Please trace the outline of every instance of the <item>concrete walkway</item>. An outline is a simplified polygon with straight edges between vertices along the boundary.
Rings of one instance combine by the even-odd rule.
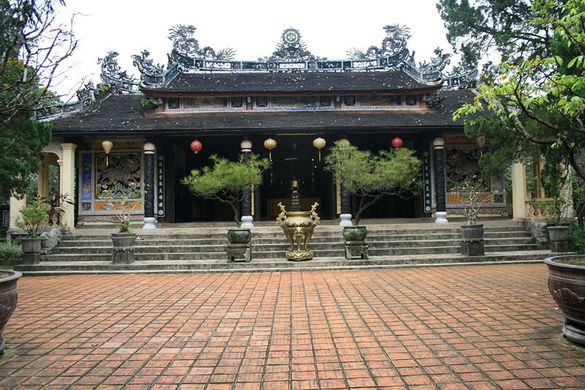
[[[19,284],[19,305],[5,332],[7,346],[6,355],[0,359],[0,389],[25,388],[176,389],[289,389],[400,388],[460,389],[585,388],[585,350],[566,341],[560,334],[562,317],[547,291],[547,268],[541,264],[519,264],[377,270],[149,275],[81,275],[22,278]]]

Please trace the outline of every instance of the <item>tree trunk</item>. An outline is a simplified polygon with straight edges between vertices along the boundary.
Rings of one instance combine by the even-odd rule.
[[[369,201],[364,204],[365,197],[360,197],[360,204],[354,220],[355,221],[355,225],[359,225],[358,224],[364,211],[382,198],[384,194],[380,194],[375,196]]]

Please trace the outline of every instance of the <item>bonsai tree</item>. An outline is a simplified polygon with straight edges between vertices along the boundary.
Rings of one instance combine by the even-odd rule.
[[[18,218],[16,223],[18,227],[26,231],[31,238],[39,236],[41,230],[48,225],[50,205],[41,198],[36,197],[33,201],[27,203],[21,210],[21,217]]]
[[[463,213],[467,219],[468,225],[475,225],[477,221],[480,210],[484,203],[484,199],[482,197],[482,193],[485,186],[483,182],[479,177],[474,175],[472,178],[467,177],[459,187],[455,188],[455,191],[459,198],[460,202],[463,206]]]
[[[248,162],[244,162],[241,157],[239,161],[232,161],[213,155],[210,158],[213,165],[191,171],[190,175],[183,178],[181,182],[188,187],[193,194],[208,199],[214,199],[229,205],[233,211],[235,224],[239,224],[240,220],[240,215],[239,206],[243,198],[245,190],[261,184],[263,172],[271,166],[269,160],[260,158],[256,155],[252,154]]]
[[[414,154],[414,152],[404,148],[389,151],[383,150],[375,155],[368,151],[360,150],[356,147],[343,141],[336,141],[325,158],[325,169],[333,174],[337,182],[342,183],[348,191],[359,199],[357,210],[354,221],[358,224],[363,212],[384,197],[390,195],[409,196],[420,189],[420,175],[422,163]]]
[[[129,206],[130,203],[128,195],[124,195],[115,197],[111,190],[103,190],[101,194],[100,199],[106,200],[109,208],[116,211],[115,217],[115,222],[118,223],[119,233],[129,233],[131,224],[130,217],[131,211],[135,210],[140,203],[134,202]],[[136,188],[136,183],[129,183],[131,188]]]

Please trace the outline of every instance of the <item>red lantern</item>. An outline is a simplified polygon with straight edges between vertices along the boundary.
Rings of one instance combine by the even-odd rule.
[[[403,145],[403,140],[399,137],[397,136],[393,138],[391,142],[391,146],[396,149],[398,149],[402,147]]]
[[[191,142],[190,147],[191,151],[192,151],[196,154],[202,150],[202,146],[203,146],[201,142],[197,140],[195,140]]]

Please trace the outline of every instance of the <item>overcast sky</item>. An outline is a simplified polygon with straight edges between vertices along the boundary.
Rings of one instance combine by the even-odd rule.
[[[436,8],[435,0],[373,0],[357,1],[301,0],[289,1],[267,0],[216,0],[204,1],[156,0],[67,0],[67,6],[58,13],[64,22],[74,15],[74,31],[79,41],[79,45],[70,63],[66,78],[60,81],[56,89],[58,93],[66,95],[77,89],[84,79],[99,82],[99,66],[96,60],[111,50],[119,52],[119,62],[122,68],[133,74],[138,74],[129,57],[145,49],[149,50],[155,62],[166,64],[166,55],[170,52],[171,44],[167,37],[169,28],[176,24],[190,24],[198,27],[195,36],[201,46],[210,46],[216,49],[229,47],[235,49],[237,60],[254,60],[271,54],[279,41],[282,31],[289,27],[298,29],[309,50],[315,55],[332,59],[346,58],[346,51],[352,48],[364,49],[372,45],[380,46],[385,34],[382,26],[397,23],[408,26],[412,36],[409,42],[409,48],[415,51],[417,63],[430,58],[436,46],[452,51],[445,37],[445,30]]]

